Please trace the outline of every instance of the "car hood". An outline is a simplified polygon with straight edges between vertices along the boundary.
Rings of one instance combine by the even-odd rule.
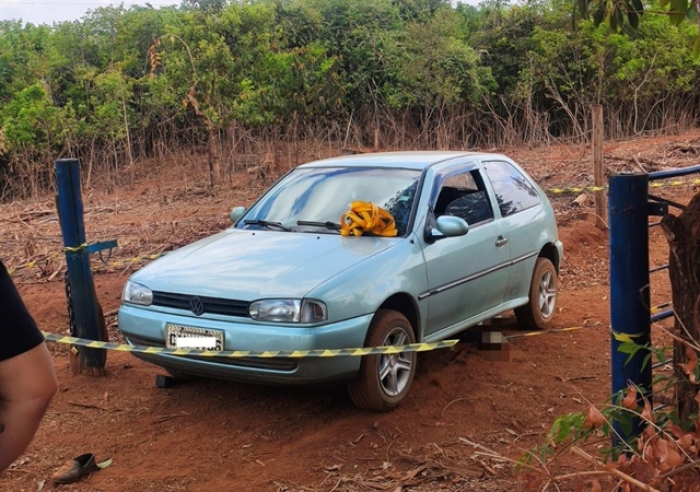
[[[230,229],[177,250],[155,261],[132,276],[131,280],[145,285],[152,290],[250,301],[261,298],[284,297],[301,298],[315,287],[345,270],[380,252],[397,244],[402,239],[363,236],[359,237],[322,234],[298,233]]]

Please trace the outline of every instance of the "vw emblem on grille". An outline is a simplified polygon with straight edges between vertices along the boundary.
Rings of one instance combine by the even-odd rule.
[[[204,311],[204,305],[202,301],[198,296],[195,296],[191,298],[189,302],[189,306],[191,310],[196,316],[200,316]]]

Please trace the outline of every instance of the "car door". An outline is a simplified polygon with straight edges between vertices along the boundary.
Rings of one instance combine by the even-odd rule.
[[[427,272],[429,289],[419,297],[428,301],[428,313],[425,335],[436,334],[442,330],[453,332],[459,327],[467,327],[469,319],[479,315],[502,302],[509,275],[510,247],[503,239],[503,228],[501,222],[494,213],[494,206],[485,185],[485,181],[477,167],[473,165],[439,173],[436,177],[426,221],[427,227],[431,227],[439,216],[444,214],[455,215],[466,220],[469,225],[469,232],[463,236],[445,238],[430,242],[423,237],[423,249]]]
[[[540,236],[546,229],[544,222],[546,217],[539,194],[536,189],[521,171],[513,163],[503,160],[489,160],[481,163],[496,197],[504,229],[503,235],[510,245],[513,262],[509,284],[504,301],[527,297],[536,260],[542,240]]]

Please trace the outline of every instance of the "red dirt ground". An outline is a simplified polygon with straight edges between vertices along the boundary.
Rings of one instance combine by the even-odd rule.
[[[77,483],[59,487],[69,492],[223,491],[515,491],[524,489],[523,479],[508,458],[516,460],[543,441],[556,415],[587,409],[587,402],[602,403],[610,392],[609,306],[607,232],[595,227],[592,195],[578,205],[573,194],[552,194],[566,253],[562,266],[556,328],[578,327],[582,329],[510,339],[510,361],[462,344],[456,349],[420,354],[418,375],[407,399],[392,413],[378,414],[355,409],[341,385],[307,388],[267,387],[200,379],[166,389],[157,388],[153,380],[164,371],[119,351],[108,353],[106,378],[70,375],[67,346],[50,343],[60,388],[32,445],[12,468],[0,475],[0,491],[33,491],[53,487],[46,480],[65,460],[92,451],[99,462],[110,460],[112,464]],[[114,259],[122,264],[104,266],[93,256],[97,294],[107,316],[110,339],[117,342],[116,313],[124,281],[138,267],[122,263],[133,257],[172,249],[227,226],[227,212],[235,205],[248,204],[265,186],[247,173],[232,174],[226,185],[207,192],[204,168],[148,165],[152,170],[109,192],[98,189],[83,190],[88,242],[119,239]],[[61,237],[52,197],[0,206],[1,246],[7,267],[16,267],[61,250]],[[15,281],[42,330],[64,334],[68,332],[61,254],[15,273]],[[618,142],[606,148],[607,171],[639,170],[631,160],[635,157],[650,170],[699,163],[700,131],[677,136]],[[499,149],[522,163],[544,188],[592,185],[591,156],[587,147],[558,146],[534,149]],[[651,266],[667,263],[668,250],[661,230],[652,228]],[[669,283],[664,273],[652,277],[652,305],[670,301]],[[660,194],[684,203],[698,190],[687,186],[661,189]],[[565,473],[586,468],[571,458],[549,465],[552,472]],[[503,329],[506,334],[523,334],[506,318]],[[560,490],[574,490],[574,482],[564,482]]]

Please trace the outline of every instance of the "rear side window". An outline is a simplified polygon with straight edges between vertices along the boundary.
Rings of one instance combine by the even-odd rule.
[[[505,217],[526,209],[536,206],[540,203],[540,198],[536,190],[523,174],[508,162],[500,161],[489,161],[484,164],[487,176],[494,190],[502,216]]]

